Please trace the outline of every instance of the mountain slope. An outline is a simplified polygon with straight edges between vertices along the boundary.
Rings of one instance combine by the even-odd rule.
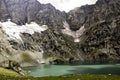
[[[47,60],[54,62],[60,63],[69,62],[79,61],[80,62],[111,62],[118,61],[120,58],[120,42],[119,40],[120,36],[119,32],[120,20],[120,1],[118,0],[99,0],[93,5],[87,5],[80,7],[74,9],[67,13],[63,12],[61,12],[54,7],[50,4],[42,4],[35,0],[0,0],[0,13],[1,29],[7,36],[9,43],[12,47],[13,50],[26,52],[30,55],[32,54],[36,56],[31,60],[34,60],[39,63],[44,62]],[[11,22],[15,28],[11,27],[2,25],[7,22],[8,19],[11,19],[10,23]],[[11,35],[12,33],[12,37],[15,37],[15,34],[19,35],[19,40],[17,39],[10,39]],[[8,33],[7,34],[6,26],[8,30],[9,29],[10,29]],[[44,29],[45,27],[45,30],[41,30],[39,29]],[[41,59],[41,54],[42,56],[43,59]],[[40,54],[38,57],[36,55]],[[21,37],[22,43],[20,40]]]
[[[68,20],[71,25],[71,29],[75,30],[79,28],[80,26],[84,24],[86,29],[86,30],[83,36],[81,38],[84,40],[81,40],[80,44],[83,52],[86,54],[86,59],[96,62],[102,61],[103,62],[107,61],[111,61],[115,60],[120,59],[120,54],[119,49],[120,51],[119,38],[120,34],[119,36],[120,16],[120,8],[117,6],[120,6],[120,1],[118,0],[112,1],[114,0],[98,0],[96,4],[94,5],[89,5],[83,6],[74,10],[70,11],[69,14]]]

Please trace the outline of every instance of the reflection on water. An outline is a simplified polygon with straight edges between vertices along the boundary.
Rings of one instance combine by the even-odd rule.
[[[32,67],[27,67],[22,69],[31,71],[32,72],[28,75],[36,77],[51,76],[58,76],[62,75],[75,74],[115,74],[119,75],[120,73],[120,64],[107,64],[105,65],[42,65],[38,66],[34,67],[36,66]]]

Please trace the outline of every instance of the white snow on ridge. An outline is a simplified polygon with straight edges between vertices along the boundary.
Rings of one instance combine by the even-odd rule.
[[[9,40],[18,40],[22,41],[22,38],[19,36],[23,33],[27,33],[32,35],[33,34],[36,32],[41,33],[43,31],[47,30],[48,29],[47,25],[44,25],[40,26],[36,23],[35,22],[31,22],[31,24],[21,25],[23,26],[18,25],[14,23],[9,20],[6,22],[0,22],[1,27],[8,37]]]
[[[62,26],[66,29],[62,29],[62,33],[65,34],[66,34],[73,37],[74,38],[74,42],[80,42],[80,38],[82,34],[83,34],[85,30],[84,25],[80,27],[80,29],[76,31],[72,31],[70,28],[68,23],[66,22],[64,22],[64,26]]]

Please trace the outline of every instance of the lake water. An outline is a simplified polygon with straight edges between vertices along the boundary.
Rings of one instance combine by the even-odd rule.
[[[28,67],[22,69],[31,71],[29,75],[30,76],[38,77],[51,76],[59,76],[63,75],[76,74],[115,74],[120,75],[120,64],[106,64],[102,65],[43,65]]]

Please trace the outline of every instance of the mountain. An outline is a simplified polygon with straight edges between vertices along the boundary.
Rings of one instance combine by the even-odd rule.
[[[87,55],[86,60],[90,61],[90,60],[95,62],[104,61],[102,62],[109,61],[115,61],[120,59],[120,51],[119,53],[120,47],[119,42],[120,34],[119,36],[120,16],[120,8],[118,6],[120,5],[120,1],[118,0],[115,1],[111,0],[99,0],[93,5],[86,5],[76,9],[72,10],[67,14],[69,14],[68,21],[71,26],[71,29],[76,30],[78,30],[81,25],[84,25],[86,30],[82,36],[79,38],[81,38],[80,47],[85,55],[86,57]]]
[[[55,7],[54,7],[50,4],[42,4],[40,3],[36,0],[22,0],[24,1],[16,0],[2,0],[0,1],[1,5],[0,4],[1,12],[0,10],[1,17],[1,21],[6,21],[6,19],[10,18],[12,22],[13,22],[19,25],[24,25],[25,23],[29,23],[33,21],[37,22],[39,24],[46,24],[50,26],[59,26],[61,21],[64,21],[65,20],[65,16],[66,16],[65,12],[60,12],[60,11],[55,9]],[[54,24],[55,23],[57,24]]]
[[[120,1],[118,0],[99,0],[95,3],[97,4],[89,5],[85,5],[81,7],[78,7],[74,9],[67,13],[59,11],[55,7],[50,4],[42,4],[36,0],[0,0],[0,28],[1,26],[0,33],[0,39],[1,37],[0,44],[1,44],[0,49],[1,49],[0,54],[0,58],[4,57],[5,61],[10,59],[15,60],[21,64],[23,66],[35,65],[35,64],[52,62],[57,63],[65,63],[67,62],[72,63],[76,62],[83,63],[81,62],[88,63],[93,63],[116,62],[120,60],[120,40],[119,42],[120,35],[119,31],[120,21],[120,10],[119,5],[120,7]],[[0,60],[2,62],[3,62],[1,58]],[[4,38],[1,36],[5,36]]]

